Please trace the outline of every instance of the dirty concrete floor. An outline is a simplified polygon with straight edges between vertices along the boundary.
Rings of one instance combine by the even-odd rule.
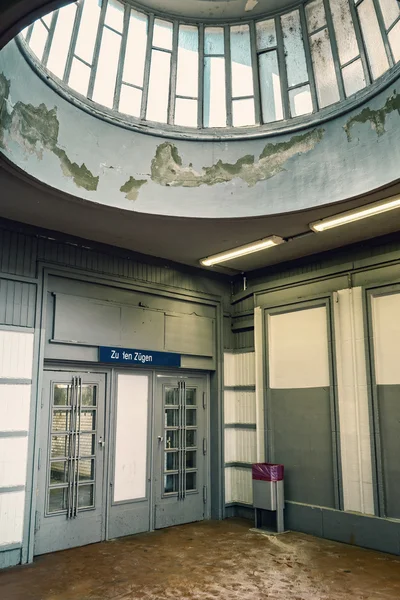
[[[0,573],[0,600],[180,600],[266,600],[400,600],[400,558],[291,532],[275,537],[250,532],[251,522],[235,519],[220,522],[206,522],[187,525],[38,557],[32,565],[13,568]]]

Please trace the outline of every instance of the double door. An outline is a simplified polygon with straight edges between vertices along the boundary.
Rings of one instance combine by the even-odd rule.
[[[35,525],[35,555],[94,543],[106,539],[106,514],[110,520],[118,513],[118,523],[126,524],[114,529],[110,521],[110,535],[117,536],[201,520],[206,516],[207,488],[206,379],[202,377],[154,375],[155,386],[149,386],[148,417],[150,442],[148,455],[143,458],[149,483],[145,498],[115,504],[113,500],[115,450],[118,430],[113,422],[107,427],[113,413],[106,399],[106,375],[99,373],[56,371],[44,371],[43,383],[37,498]],[[133,388],[128,400],[135,406],[137,399]],[[110,441],[106,435],[108,428],[112,433]],[[143,507],[147,507],[147,517],[143,513]]]

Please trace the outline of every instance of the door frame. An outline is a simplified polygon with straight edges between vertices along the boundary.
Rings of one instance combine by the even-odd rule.
[[[204,520],[209,520],[211,516],[211,453],[210,394],[210,372],[190,369],[163,368],[159,370],[145,366],[109,367],[95,363],[85,362],[67,362],[55,360],[45,360],[42,373],[50,371],[59,372],[85,372],[105,375],[104,425],[106,444],[104,451],[103,470],[103,492],[102,496],[103,510],[102,515],[103,519],[102,532],[103,541],[110,540],[109,531],[110,509],[113,504],[112,495],[112,488],[114,471],[116,412],[117,374],[122,373],[147,373],[149,377],[149,438],[147,446],[148,452],[147,459],[150,463],[148,472],[150,477],[149,498],[150,509],[149,532],[154,531],[155,519],[155,504],[154,473],[155,465],[154,446],[156,419],[155,404],[157,400],[157,376],[185,379],[191,377],[203,379],[206,398],[204,435],[207,439],[207,452],[204,458],[205,469],[204,480],[207,490],[207,500],[204,506]]]

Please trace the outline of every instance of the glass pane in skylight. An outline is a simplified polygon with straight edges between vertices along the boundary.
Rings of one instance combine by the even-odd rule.
[[[308,75],[303,41],[301,27],[299,11],[294,11],[281,17],[287,72],[288,83],[289,87],[308,81]]]
[[[250,38],[250,31],[248,25],[238,25],[230,28],[231,56],[232,82],[232,98],[247,96],[251,96],[254,94],[253,77]]]
[[[79,60],[74,58],[72,62],[71,72],[68,83],[69,86],[76,91],[85,96],[87,95],[88,88],[91,70],[90,68]]]
[[[313,0],[307,3],[305,7],[307,23],[309,34],[325,26],[326,26],[326,18],[324,5],[323,0]]]
[[[110,27],[121,33],[123,29],[124,13],[124,5],[116,0],[108,0],[107,8],[105,18],[105,24]]]
[[[204,51],[206,55],[211,54],[220,55],[224,55],[224,29],[220,27],[206,27],[204,35]]]
[[[249,99],[237,99],[232,102],[232,111],[233,125],[234,127],[249,126],[255,125],[255,112],[254,99],[253,98]]]
[[[198,94],[199,56],[198,49],[198,27],[182,25],[179,28],[178,54],[177,71],[177,83],[176,94],[183,96],[188,96],[196,98]]]
[[[152,43],[153,47],[163,48],[167,50],[172,50],[172,45],[173,27],[171,22],[166,21],[159,19],[155,19],[154,24],[153,39]]]
[[[93,100],[112,109],[113,104],[117,71],[121,41],[121,36],[111,30],[104,28],[101,48],[100,51],[93,96]]]
[[[225,64],[225,59],[222,57],[206,57],[204,68],[204,127],[223,127],[227,126],[226,105]]]
[[[393,28],[390,32],[388,36],[392,51],[395,62],[399,62],[400,60],[400,20]]]
[[[336,39],[338,47],[340,62],[342,66],[354,58],[359,55],[359,50],[354,27],[350,11],[348,0],[330,0],[331,9]]]
[[[258,22],[256,24],[256,32],[257,46],[258,50],[268,49],[277,45],[275,26],[275,22],[274,19]]]
[[[98,25],[100,13],[100,2],[97,0],[85,0],[76,45],[75,54],[88,63],[92,62],[94,48],[98,29]]]
[[[283,119],[283,113],[280,76],[276,51],[270,51],[259,56],[260,85],[261,93],[262,119],[265,124]]]
[[[311,93],[309,84],[289,91],[290,112],[292,117],[295,117],[312,113],[313,110]]]
[[[125,85],[122,85],[121,90],[119,106],[119,111],[126,114],[134,116],[139,118],[141,113],[142,90]]]
[[[327,28],[323,30],[311,36],[311,48],[319,107],[322,108],[337,102],[340,98],[335,69],[329,36]]]
[[[175,115],[175,124],[177,125],[191,127],[198,127],[198,101],[189,99],[176,98]]]
[[[400,5],[398,0],[379,0],[380,5],[384,20],[386,28],[388,29],[400,15]]]
[[[157,50],[152,50],[148,97],[147,106],[146,119],[163,123],[167,123],[168,117],[169,89],[170,81],[171,54]]]
[[[123,73],[123,81],[139,86],[143,85],[144,68],[145,64],[147,40],[148,21],[147,16],[136,11],[132,10],[131,12],[129,26]]]
[[[47,64],[47,68],[54,74],[61,79],[63,78],[66,63],[69,49],[76,11],[76,3],[62,7],[59,11],[57,22]]]
[[[48,31],[39,18],[34,24],[31,38],[29,44],[31,49],[39,60],[41,61],[43,56],[44,49],[47,41],[48,35]]]
[[[365,78],[364,71],[361,59],[358,59],[345,67],[342,71],[346,97],[350,96],[355,93],[364,88],[366,84]]]
[[[372,0],[365,0],[358,6],[358,10],[363,36],[367,51],[369,61],[374,79],[380,77],[384,72],[388,70],[389,65],[379,25]]]

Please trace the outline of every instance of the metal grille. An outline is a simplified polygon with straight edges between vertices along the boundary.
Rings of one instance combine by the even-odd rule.
[[[90,384],[82,384],[81,377],[73,377],[71,383],[55,383],[52,390],[51,421],[51,432],[50,453],[48,465],[48,491],[47,514],[53,514],[66,513],[67,519],[76,518],[80,510],[95,509],[95,470],[97,423],[97,386]]]
[[[185,381],[180,381],[177,387],[164,387],[164,458],[163,465],[164,487],[164,496],[177,495],[179,499],[184,499],[188,492],[197,492],[197,466],[198,438],[197,397],[196,388],[187,387]]]

